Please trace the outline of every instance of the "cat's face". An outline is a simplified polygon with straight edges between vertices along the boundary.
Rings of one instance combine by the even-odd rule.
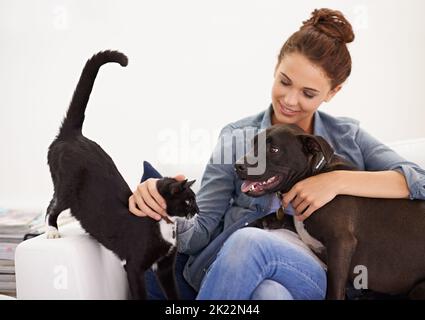
[[[189,218],[200,211],[197,205],[196,200],[195,193],[190,189],[191,185],[196,181],[194,180],[189,182],[186,180],[182,181],[178,181],[172,178],[163,178],[158,180],[157,187],[159,192],[165,200],[167,204],[167,213],[171,216],[177,216]]]

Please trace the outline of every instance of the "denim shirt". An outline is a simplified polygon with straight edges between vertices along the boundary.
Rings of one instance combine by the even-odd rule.
[[[242,182],[235,173],[234,166],[235,161],[242,155],[237,155],[238,148],[251,140],[252,136],[238,134],[234,135],[235,130],[243,131],[247,128],[254,128],[259,131],[266,129],[271,126],[272,106],[265,111],[229,124],[222,129],[217,145],[214,150],[204,172],[200,188],[197,194],[197,201],[200,211],[192,220],[178,219],[177,223],[178,237],[178,251],[190,255],[184,270],[184,277],[192,287],[199,291],[202,279],[224,242],[234,231],[275,210],[280,205],[276,195],[267,195],[257,198],[249,197],[240,191]],[[327,140],[334,149],[336,154],[352,162],[362,171],[373,171],[396,170],[404,174],[409,188],[411,199],[425,199],[425,171],[417,165],[407,161],[359,127],[359,121],[344,117],[334,117],[317,110],[314,116],[314,134],[321,136]]]

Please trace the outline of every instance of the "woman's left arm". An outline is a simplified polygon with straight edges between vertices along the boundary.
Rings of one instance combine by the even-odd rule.
[[[409,189],[405,178],[403,174],[397,171],[392,170],[371,172],[365,171],[349,171],[339,170],[330,173],[334,175],[336,194],[375,198],[405,198],[405,199],[409,198]]]
[[[399,173],[404,177],[408,190],[408,197],[411,199],[418,199],[425,200],[425,170],[414,163],[406,160],[393,150],[373,137],[360,127],[355,138],[355,142],[359,147],[363,156],[365,170],[371,173],[374,171],[393,171]],[[388,185],[380,185],[384,189],[382,191],[375,189],[377,193],[381,192],[389,194],[382,198],[400,198],[400,196],[393,195],[394,188],[399,186],[397,179],[393,180],[391,178]],[[373,181],[368,182],[373,184]]]
[[[286,207],[290,202],[298,216],[298,220],[303,220],[310,216],[312,213],[330,201],[337,195],[341,194],[365,197],[384,198],[400,198],[421,199],[425,200],[425,171],[417,165],[404,159],[387,146],[381,143],[363,130],[359,129],[355,139],[362,153],[366,171],[336,171],[320,174],[301,181],[294,185],[292,189],[284,195],[282,203]]]

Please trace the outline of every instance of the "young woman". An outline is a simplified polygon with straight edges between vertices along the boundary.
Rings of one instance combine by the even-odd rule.
[[[347,118],[336,118],[317,110],[323,102],[329,102],[341,88],[351,71],[351,58],[346,44],[354,40],[352,28],[341,12],[328,9],[320,9],[313,12],[311,17],[286,42],[281,49],[275,69],[271,106],[259,114],[230,124],[222,130],[221,137],[231,135],[234,130],[250,127],[264,129],[274,124],[296,124],[308,133],[322,136],[332,145],[337,154],[354,163],[361,171],[335,171],[314,176],[299,182],[282,198],[285,209],[292,204],[293,211],[300,220],[306,219],[318,209],[340,194],[367,197],[425,199],[425,171],[414,164],[405,160],[360,128],[357,121]],[[214,299],[324,299],[326,291],[326,273],[321,263],[307,247],[292,237],[282,237],[270,232],[245,226],[259,216],[272,212],[280,205],[272,194],[253,200],[240,191],[241,182],[232,169],[235,159],[234,146],[219,143],[212,156],[226,148],[231,148],[233,153],[233,164],[218,164],[212,161],[206,167],[197,199],[200,213],[190,221],[178,220],[178,244],[180,254],[177,263],[177,278],[183,298]],[[156,190],[155,179],[149,179],[138,186],[129,200],[130,211],[137,215],[160,219],[166,212],[164,201]],[[148,286],[151,296],[160,297],[152,277],[148,274]]]

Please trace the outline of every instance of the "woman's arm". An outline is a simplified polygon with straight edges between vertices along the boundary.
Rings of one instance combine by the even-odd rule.
[[[234,174],[231,165],[221,164],[215,164],[209,163],[206,168],[202,180],[201,187],[196,196],[197,203],[200,211],[192,220],[180,219],[177,220],[178,251],[184,253],[193,255],[208,245],[212,239],[222,231],[219,227],[221,221],[228,207],[234,192]]]
[[[349,195],[362,197],[381,198],[409,198],[409,190],[407,186],[406,180],[402,174],[396,171],[379,171],[375,172],[338,170],[316,175],[303,180],[294,185],[289,192],[284,195],[282,204],[285,208],[290,203],[301,221],[309,217],[312,213],[332,200],[338,195]]]
[[[365,171],[335,171],[317,175],[298,182],[288,193],[284,195],[282,203],[285,208],[290,202],[298,216],[298,220],[304,220],[339,194],[367,197],[384,198],[405,198],[425,200],[425,170],[411,162],[407,161],[387,146],[381,143],[363,130],[359,129],[354,140],[362,152]]]
[[[234,171],[235,151],[235,146],[232,139],[233,133],[232,128],[230,125],[223,128],[220,134],[216,145],[204,172],[200,188],[196,196],[197,203],[200,211],[192,220],[178,219],[178,251],[184,253],[192,255],[197,253],[208,245],[222,230],[221,223],[226,212],[235,193],[235,180],[236,176]],[[226,155],[230,156],[227,160]]]
[[[374,171],[394,171],[401,174],[405,179],[409,193],[408,197],[411,199],[418,199],[425,200],[425,170],[414,163],[406,160],[389,147],[379,141],[360,127],[355,138],[355,142],[359,147],[362,153],[364,162],[365,170],[371,173],[378,173]],[[369,188],[367,184],[378,187],[373,192],[395,194],[396,198],[400,198],[403,192],[397,179],[388,181],[390,184],[386,185],[379,182],[385,182],[386,175],[380,174],[385,177],[377,176],[378,182],[369,181],[365,184],[365,188]],[[370,175],[372,179],[375,177]],[[388,199],[388,196],[383,197]]]
[[[409,198],[409,189],[404,175],[399,172],[391,170],[374,172],[360,171],[347,171],[342,170],[331,172],[336,182],[337,194],[351,195],[355,196],[377,198]]]
[[[234,192],[234,182],[235,176],[232,164],[221,163],[221,161],[214,161],[222,154],[224,154],[224,149],[233,147],[227,143],[232,139],[222,139],[226,135],[230,133],[226,126],[220,134],[219,140],[207,165],[203,175],[200,189],[197,194],[196,199],[200,212],[192,219],[188,220],[185,218],[176,217],[177,227],[178,250],[183,253],[190,254],[195,254],[208,245],[212,238],[220,232],[219,225],[228,207]],[[157,179],[150,178],[139,185],[129,199],[129,211],[137,216],[148,217],[158,220],[167,215],[165,205],[165,201],[158,191],[156,185]],[[184,179],[184,175],[174,177],[180,181]]]

